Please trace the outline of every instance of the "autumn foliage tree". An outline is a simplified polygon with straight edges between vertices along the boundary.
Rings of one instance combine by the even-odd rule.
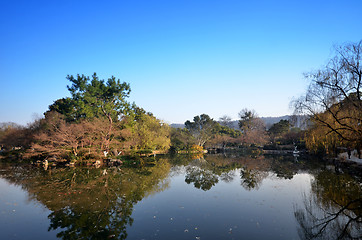
[[[26,154],[29,158],[33,156],[54,157],[58,159],[91,160],[95,158],[101,158],[123,154],[128,154],[132,150],[148,149],[155,150],[168,150],[170,143],[169,130],[169,126],[135,105],[129,104],[126,100],[130,92],[129,84],[125,83],[121,83],[112,76],[107,81],[100,80],[95,73],[91,78],[83,75],[77,75],[77,77],[67,76],[67,79],[73,83],[68,88],[72,97],[60,99],[54,102],[45,114],[45,118],[41,120],[41,128],[34,136],[34,140]]]
[[[126,113],[129,107],[129,104],[126,100],[130,93],[130,88],[129,84],[124,82],[122,83],[113,76],[106,81],[99,79],[95,72],[90,78],[84,75],[78,75],[75,77],[72,75],[68,75],[67,78],[72,84],[68,89],[72,97],[58,100],[48,108],[58,112],[66,116],[66,120],[71,121],[78,121],[82,119],[106,118],[108,121],[108,131],[106,135],[105,149],[108,151],[113,129],[113,122],[117,121],[122,115]]]
[[[262,145],[266,143],[267,143],[268,139],[264,122],[258,117],[254,110],[250,110],[245,108],[246,109],[242,109],[239,113],[240,120],[239,121],[239,126],[242,133],[241,138],[240,138],[242,143],[248,145]]]
[[[306,74],[306,78],[310,80],[310,84],[305,95],[294,101],[295,110],[297,114],[309,115],[312,128],[307,139],[311,148],[313,144],[321,144],[325,147],[330,144],[329,148],[338,145],[353,147],[360,149],[362,144],[362,105],[361,96],[362,74],[361,57],[362,59],[362,40],[358,43],[349,43],[335,48],[335,56],[322,69]]]
[[[79,151],[79,147],[85,142],[85,135],[86,129],[78,123],[79,124],[72,124],[68,123],[64,120],[62,115],[56,112],[49,112],[46,117],[42,122],[42,130],[37,133],[34,137],[34,142],[26,155],[29,156],[43,155],[55,157],[66,157],[70,153],[77,157]]]
[[[240,138],[241,134],[241,132],[230,127],[228,127],[232,125],[228,124],[227,124],[215,122],[213,130],[213,136],[209,141],[207,145],[214,148],[220,148],[224,149],[228,146],[233,146],[238,143],[238,138]]]
[[[40,131],[40,120],[35,120],[34,122],[29,124],[25,127],[14,123],[4,123],[0,125],[0,148],[8,151],[13,149],[22,150],[29,148],[33,144],[35,134]]]
[[[133,104],[132,109],[134,113],[127,117],[131,122],[131,130],[132,134],[131,136],[133,143],[133,149],[139,149],[160,150],[164,151],[169,149],[170,145],[170,127],[165,123],[153,116],[153,114],[145,111],[144,109],[140,108]]]
[[[28,146],[32,138],[31,137],[31,132],[27,128],[14,124],[9,124],[4,124],[0,129],[0,147],[1,147],[5,149],[11,149],[19,147],[24,147]]]

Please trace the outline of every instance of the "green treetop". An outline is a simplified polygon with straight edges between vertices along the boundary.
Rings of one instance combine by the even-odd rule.
[[[106,81],[104,80],[100,80],[95,73],[90,77],[78,74],[75,78],[73,75],[68,75],[67,78],[73,84],[70,86],[66,86],[71,94],[71,98],[65,98],[55,101],[49,108],[50,110],[54,110],[66,116],[68,121],[75,121],[81,119],[91,119],[95,117],[106,117],[110,122],[118,120],[121,115],[126,113],[129,107],[129,103],[126,100],[130,93],[130,88],[129,84],[124,82],[122,83],[113,76]]]

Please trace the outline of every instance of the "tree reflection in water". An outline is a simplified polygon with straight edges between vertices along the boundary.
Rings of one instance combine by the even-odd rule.
[[[201,189],[205,191],[210,190],[214,185],[218,183],[218,176],[213,173],[212,171],[203,169],[199,167],[193,166],[187,166],[186,171],[185,182],[189,184],[194,183],[195,188]]]
[[[127,236],[126,227],[133,224],[132,214],[134,205],[145,197],[152,194],[163,190],[168,187],[168,182],[167,177],[170,169],[170,165],[167,160],[160,160],[156,165],[152,167],[112,169],[78,168],[70,169],[49,169],[47,172],[36,169],[11,168],[9,174],[5,176],[8,180],[21,186],[29,192],[31,196],[39,201],[53,212],[48,216],[51,222],[48,230],[59,230],[57,237],[64,239],[125,239]],[[14,174],[14,170],[19,172]],[[7,176],[11,176],[11,180]]]
[[[258,189],[263,179],[267,177],[268,175],[268,173],[266,172],[260,171],[253,169],[249,169],[246,167],[244,167],[240,169],[241,184],[244,188],[245,189],[249,191],[253,189]]]
[[[185,181],[187,184],[194,183],[194,187],[206,191],[211,189],[214,185],[218,183],[219,180],[217,175],[213,173],[212,168],[212,167],[209,162],[204,159],[203,156],[196,156],[186,167]]]
[[[348,175],[336,175],[327,171],[321,171],[315,178],[313,182],[310,196],[304,195],[304,208],[296,207],[295,216],[300,226],[299,232],[301,239],[362,239],[361,231],[362,227],[362,193],[360,183]]]
[[[132,225],[133,221],[132,215],[134,206],[145,197],[163,190],[168,187],[169,176],[185,174],[185,183],[192,184],[195,188],[207,191],[220,182],[241,182],[241,186],[248,191],[259,188],[265,178],[272,176],[277,178],[292,179],[297,172],[306,171],[315,175],[311,188],[311,195],[304,195],[304,206],[295,206],[295,215],[300,227],[300,236],[304,239],[324,239],[343,238],[358,239],[361,226],[361,201],[358,197],[362,196],[361,187],[357,181],[346,175],[339,175],[326,171],[321,171],[309,161],[300,160],[297,164],[293,159],[285,158],[280,159],[261,156],[243,156],[225,157],[221,155],[207,155],[203,157],[195,158],[177,156],[173,159],[166,157],[158,159],[153,167],[147,166],[135,168],[119,168],[97,169],[93,168],[51,169],[45,170],[15,166],[2,167],[1,177],[20,186],[28,192],[30,196],[43,204],[53,212],[49,216],[50,222],[49,231],[56,231],[59,238],[66,239],[125,239],[127,235],[127,227]],[[240,180],[236,176],[240,171]]]
[[[241,185],[247,190],[258,189],[265,178],[271,173],[275,174],[279,178],[292,179],[294,175],[301,166],[301,163],[295,163],[292,158],[267,158],[262,155],[258,156],[237,156],[229,157],[222,155],[208,155],[204,157],[197,156],[188,160],[178,161],[177,164],[184,164],[186,170],[185,181],[187,184],[193,183],[196,188],[201,189],[205,191],[209,190],[219,182],[219,180],[226,182],[230,182],[234,180],[235,176],[235,170],[240,170]]]
[[[232,171],[225,172],[220,175],[220,180],[224,182],[228,183],[233,181],[235,176],[236,176],[235,172],[231,170]]]

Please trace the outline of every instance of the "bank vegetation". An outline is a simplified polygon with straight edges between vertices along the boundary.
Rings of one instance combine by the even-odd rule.
[[[335,48],[335,56],[321,69],[305,74],[310,84],[305,94],[292,102],[295,112],[294,117],[287,120],[281,120],[267,129],[264,123],[254,110],[244,108],[239,113],[239,119],[236,126],[229,116],[224,116],[217,121],[206,114],[200,114],[184,123],[184,128],[172,128],[167,124],[134,103],[127,101],[131,91],[130,85],[112,76],[108,80],[100,79],[95,73],[91,76],[79,75],[67,75],[70,96],[59,99],[50,105],[44,116],[25,127],[12,123],[4,123],[0,125],[0,140],[2,159],[22,159],[76,163],[92,163],[97,160],[118,159],[153,156],[162,153],[202,153],[206,149],[213,151],[239,150],[252,147],[261,153],[265,150],[289,150],[306,148],[311,154],[336,155],[341,151],[357,151],[359,159],[362,142],[361,62],[362,42],[342,45]],[[305,125],[301,128],[295,123],[305,118]]]

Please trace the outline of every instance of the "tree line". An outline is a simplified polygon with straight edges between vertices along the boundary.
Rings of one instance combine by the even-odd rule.
[[[292,123],[288,120],[282,120],[274,124],[268,129],[266,128],[265,124],[255,111],[244,108],[239,113],[238,128],[234,128],[230,117],[226,116],[221,117],[218,121],[212,119],[206,114],[202,114],[193,118],[193,121],[187,120],[184,125],[184,128],[180,128],[172,129],[171,134],[171,147],[172,151],[180,152],[184,152],[189,150],[194,151],[201,151],[204,149],[211,149],[224,150],[228,148],[255,147],[261,148],[275,144],[284,145],[289,145],[301,140],[302,132],[299,128],[294,127]]]
[[[44,114],[43,118],[37,120],[25,127],[9,124],[0,125],[0,141],[2,152],[17,152],[20,158],[45,159],[50,158],[57,161],[70,161],[79,162],[112,157],[139,155],[172,151],[177,152],[201,152],[205,149],[215,148],[220,149],[246,147],[272,147],[297,144],[304,145],[311,153],[336,154],[340,148],[358,149],[359,155],[362,142],[362,123],[361,86],[362,69],[361,64],[362,41],[335,47],[335,56],[327,64],[319,70],[304,74],[311,82],[305,94],[292,102],[296,115],[303,116],[307,121],[307,129],[303,130],[293,127],[293,120],[282,120],[267,129],[255,111],[245,108],[240,111],[237,130],[232,126],[230,117],[224,116],[217,121],[204,113],[186,121],[183,128],[173,128],[134,103],[127,101],[131,91],[130,85],[117,79],[113,76],[107,80],[99,79],[95,73],[91,76],[80,75],[67,77],[71,84],[67,86],[71,96],[56,100]]]
[[[72,83],[67,87],[71,96],[56,100],[44,114],[43,118],[37,120],[25,127],[12,124],[5,124],[0,127],[0,142],[3,153],[16,153],[19,158],[25,159],[76,162],[81,163],[92,162],[97,159],[114,158],[125,156],[141,156],[158,153],[175,152],[202,152],[207,148],[217,148],[224,149],[228,147],[249,146],[262,146],[270,141],[270,136],[276,136],[289,131],[289,122],[286,121],[287,127],[283,130],[276,125],[267,132],[264,123],[253,110],[244,109],[240,112],[239,129],[234,129],[231,125],[231,118],[225,116],[218,121],[211,118],[205,113],[194,117],[193,121],[187,120],[183,129],[176,129],[171,127],[134,103],[127,102],[131,90],[128,83],[122,83],[113,76],[107,80],[99,79],[95,73],[91,77],[80,75],[74,76],[68,74],[67,79]]]

